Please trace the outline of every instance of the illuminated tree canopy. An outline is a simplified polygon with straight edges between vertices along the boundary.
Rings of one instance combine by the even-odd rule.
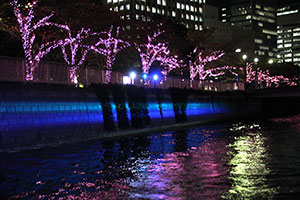
[[[127,42],[119,38],[119,27],[116,28],[116,32],[114,37],[113,34],[113,26],[111,26],[110,30],[107,32],[103,32],[100,34],[99,41],[95,44],[91,46],[90,45],[90,49],[104,56],[106,61],[105,70],[106,68],[105,79],[105,83],[109,83],[111,78],[112,68],[113,65],[117,55],[121,50],[130,46],[131,45]]]
[[[62,42],[62,40],[56,41],[45,41],[41,44],[36,44],[36,30],[42,27],[47,26],[55,26],[61,28],[66,28],[66,26],[50,22],[49,23],[49,19],[53,16],[53,12],[49,15],[41,19],[36,22],[33,22],[34,17],[34,9],[37,5],[37,1],[34,1],[25,5],[24,8],[21,5],[18,0],[14,0],[10,3],[14,10],[14,14],[17,19],[19,31],[21,36],[23,49],[25,54],[26,76],[26,80],[34,80],[34,71],[38,66],[42,58],[53,49],[57,48]],[[38,45],[38,47],[36,48],[33,47]]]
[[[183,67],[184,65],[182,60],[179,60],[177,55],[173,55],[168,47],[166,42],[159,42],[157,39],[158,36],[165,32],[165,31],[158,30],[158,31],[154,33],[152,37],[149,34],[147,37],[147,42],[145,43],[139,44],[135,43],[135,46],[138,51],[140,55],[142,65],[142,69],[143,73],[148,74],[150,69],[152,65],[155,61],[159,61],[161,66],[163,67],[162,71],[160,72],[164,75],[165,79],[167,75],[172,69]]]

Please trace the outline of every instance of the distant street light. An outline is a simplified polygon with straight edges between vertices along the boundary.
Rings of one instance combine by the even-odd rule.
[[[269,61],[268,59],[268,64],[273,64],[274,62],[271,58]]]
[[[248,55],[244,54],[243,53],[242,58],[244,61],[244,90],[246,90],[247,75],[247,71],[246,67],[247,63],[246,62],[247,56]]]
[[[156,74],[154,75],[153,76],[153,80],[155,81],[159,79],[157,78],[159,78],[157,74]]]
[[[257,73],[258,69],[257,64],[259,60],[256,56],[254,59],[255,69],[256,69],[255,74],[255,82],[254,89],[257,89],[258,85],[258,73],[257,75],[258,71]]]
[[[239,48],[235,50],[236,53],[240,53],[241,51],[241,49]]]
[[[155,89],[156,82],[159,78],[159,77],[156,73],[155,75],[154,73],[153,78],[154,82],[153,80],[154,87]]]
[[[130,73],[131,83],[134,84],[134,80],[136,77],[136,73],[134,72],[132,72]]]
[[[142,76],[143,79],[147,79],[148,77],[148,76],[145,72]]]

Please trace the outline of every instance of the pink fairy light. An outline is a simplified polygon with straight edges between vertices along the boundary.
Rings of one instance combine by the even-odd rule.
[[[37,1],[33,1],[32,3],[28,5],[28,9],[27,16],[22,14],[20,9],[20,5],[18,0],[14,0],[10,3],[14,10],[14,14],[16,17],[19,25],[19,29],[21,36],[23,49],[25,54],[26,77],[25,80],[29,81],[34,79],[34,71],[38,66],[41,59],[53,49],[57,48],[63,41],[54,41],[41,44],[37,51],[33,51],[33,45],[35,41],[36,37],[35,32],[39,28],[45,26],[56,26],[60,28],[65,28],[67,26],[54,23],[47,21],[54,15],[53,11],[50,15],[43,18],[35,23],[31,21],[34,19],[34,9],[37,5]]]
[[[194,60],[191,59],[192,55],[188,56],[190,57],[189,61],[190,73],[190,79],[193,81],[196,76],[198,75],[200,81],[204,81],[207,76],[219,76],[225,74],[225,72],[213,73],[217,71],[229,69],[232,70],[233,68],[229,66],[226,66],[221,68],[217,68],[205,69],[205,67],[207,64],[208,63],[217,60],[225,54],[223,51],[215,51],[211,53],[211,54],[207,56],[203,55],[203,51],[201,49],[199,52],[198,48],[195,48],[192,54],[196,56],[196,59]]]
[[[77,84],[78,82],[77,75],[78,71],[83,65],[87,54],[89,49],[83,44],[83,40],[87,38],[92,35],[95,35],[95,33],[90,33],[90,29],[85,29],[83,28],[79,31],[78,32],[74,38],[69,27],[67,27],[68,34],[68,38],[67,38],[61,43],[60,44],[65,62],[67,63],[70,68],[70,78],[71,82]],[[66,50],[66,46],[70,46],[70,52],[69,56]],[[83,51],[79,51],[79,49],[83,49]],[[79,57],[81,58],[77,60],[78,56]]]
[[[140,55],[142,66],[143,73],[148,74],[151,66],[155,60],[156,61],[158,58],[162,58],[162,56],[160,55],[162,52],[167,53],[168,50],[165,43],[154,43],[155,39],[165,31],[160,31],[159,29],[157,33],[156,31],[152,37],[151,38],[148,34],[147,39],[148,39],[147,43],[143,44],[139,44],[135,43],[135,46],[138,51]]]
[[[105,39],[99,37],[99,41],[94,45],[90,46],[90,49],[106,57],[106,64],[105,69],[106,67],[105,79],[105,83],[109,83],[111,79],[112,67],[116,58],[116,55],[122,50],[130,46],[130,44],[122,39],[118,39],[119,35],[119,28],[118,26],[116,32],[115,36],[112,35],[113,27],[112,25],[110,29],[108,32],[103,32],[101,33],[105,35]]]
[[[261,70],[258,66],[256,70],[253,69],[253,63],[247,63],[246,66],[247,77],[246,79],[247,83],[257,82],[259,84],[266,83],[266,87],[270,87],[274,86],[275,87],[279,87],[280,83],[283,83],[287,85],[293,86],[298,85],[297,80],[298,82],[298,79],[294,79],[294,80],[287,78],[281,75],[282,76],[271,76],[268,70],[265,71]]]
[[[167,74],[172,70],[176,68],[180,68],[184,66],[183,61],[178,59],[178,55],[171,55],[171,53],[166,43],[161,42],[157,42],[156,40],[158,36],[165,32],[164,30],[162,31],[158,30],[157,32],[154,32],[153,36],[148,35],[147,38],[147,43],[139,44],[135,44],[135,46],[140,55],[142,65],[142,69],[144,74],[148,74],[151,67],[154,61],[159,61],[161,66],[163,66],[163,68],[161,72],[163,75],[165,80],[167,78]],[[147,81],[144,83],[147,84]]]

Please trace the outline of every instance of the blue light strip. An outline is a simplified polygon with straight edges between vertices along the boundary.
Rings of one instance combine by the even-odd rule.
[[[74,125],[77,126],[83,124],[99,124],[103,123],[103,117],[101,105],[99,102],[88,102],[76,101],[72,102],[60,101],[2,101],[0,104],[0,131],[16,131],[28,129],[35,129],[52,127],[63,126],[70,126]],[[191,116],[200,116],[210,114],[215,114],[228,112],[229,108],[226,104],[216,103],[213,105],[209,102],[197,103],[187,103],[186,113],[187,117]],[[175,119],[173,108],[173,104],[170,102],[164,102],[161,104],[163,119]],[[156,103],[149,103],[148,106],[149,115],[151,119],[162,119],[159,104],[155,102]],[[116,107],[114,103],[111,103],[114,119],[116,122],[117,116]],[[131,120],[130,109],[128,103],[126,103],[127,115],[129,120]]]

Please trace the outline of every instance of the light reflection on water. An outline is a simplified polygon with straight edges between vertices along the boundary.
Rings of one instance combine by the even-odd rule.
[[[214,199],[283,199],[296,198],[300,196],[300,151],[299,146],[300,132],[287,124],[283,125],[279,122],[261,122],[259,123],[247,123],[212,125],[199,128],[154,134],[147,136],[125,138],[114,140],[105,140],[79,144],[67,145],[39,150],[0,155],[0,199],[115,199]]]
[[[234,125],[231,131],[240,131],[245,133],[240,136],[235,137],[233,143],[228,145],[231,150],[227,153],[232,157],[229,163],[231,167],[229,175],[229,179],[232,181],[231,186],[227,193],[222,197],[230,199],[271,199],[277,192],[276,188],[269,185],[267,178],[272,172],[267,166],[270,156],[268,151],[266,142],[267,138],[262,134],[261,127],[257,124],[252,124],[248,126],[242,125]]]

